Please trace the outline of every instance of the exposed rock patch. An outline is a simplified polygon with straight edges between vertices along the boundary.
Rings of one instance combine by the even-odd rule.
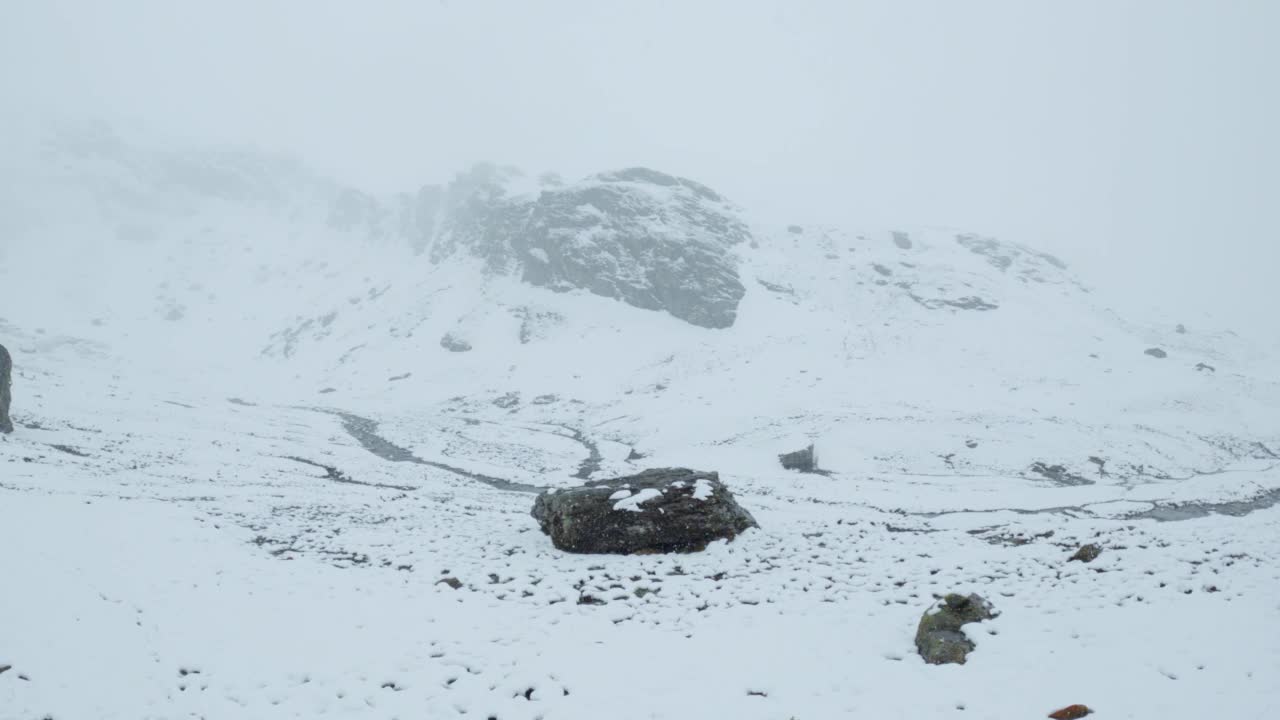
[[[1160,359],[1163,359],[1167,357],[1167,353],[1165,350],[1158,348],[1150,348],[1145,350],[1143,354]]]
[[[929,309],[942,309],[947,308],[963,310],[990,311],[998,309],[999,305],[977,296],[966,296],[955,299],[941,298],[927,298],[919,296],[910,291],[910,285],[904,284],[899,285],[907,285],[904,289],[908,289],[910,298],[917,303]]]
[[[11,398],[12,357],[4,346],[0,344],[0,433],[12,433],[14,429],[10,416]]]
[[[757,282],[758,284],[771,292],[793,296],[795,296],[795,290],[791,287],[786,285],[775,283],[762,279],[757,278]]]
[[[1064,262],[1054,256],[1019,245],[973,234],[956,235],[956,242],[973,253],[983,257],[992,266],[1006,273],[1011,272],[1023,281],[1040,283],[1064,281],[1060,272],[1068,267]]]
[[[588,483],[578,488],[545,491],[536,498],[532,514],[557,548],[568,552],[620,554],[700,551],[717,539],[732,539],[747,529],[759,526],[749,512],[739,506],[716,472],[702,472],[681,468],[650,469],[636,475]]]
[[[545,339],[553,329],[564,322],[564,316],[556,311],[545,310],[523,306],[516,309],[514,313],[520,318],[519,339],[522,345],[535,341]]]
[[[1072,472],[1062,465],[1051,465],[1041,462],[1035,462],[1029,467],[1030,472],[1063,486],[1077,486],[1094,484],[1094,481]]]
[[[493,405],[502,409],[511,409],[517,407],[520,403],[520,393],[512,391],[505,394],[491,401]]]

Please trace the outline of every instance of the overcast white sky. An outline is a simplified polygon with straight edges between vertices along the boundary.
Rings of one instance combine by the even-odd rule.
[[[1280,140],[1280,1],[1182,0],[1043,2],[1037,0],[709,1],[511,0],[357,1],[0,0],[0,96],[7,112],[47,110],[100,117],[204,141],[246,143],[293,152],[340,179],[375,190],[410,189],[481,159],[576,175],[624,165],[646,165],[700,179],[755,211],[783,221],[957,226],[1021,241],[1063,255],[1097,285],[1130,290],[1133,303],[1163,305],[1192,320],[1199,305],[1280,327]]]

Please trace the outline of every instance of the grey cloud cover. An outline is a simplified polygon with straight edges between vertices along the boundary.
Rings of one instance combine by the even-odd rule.
[[[376,190],[404,189],[439,180],[479,159],[577,175],[641,164],[698,179],[771,220],[830,221],[874,226],[941,225],[1008,237],[1061,255],[1126,305],[1154,307],[1194,323],[1203,307],[1227,327],[1247,317],[1262,329],[1280,297],[1272,278],[1280,262],[1273,209],[1280,194],[1279,54],[1269,36],[1280,23],[1280,5],[1261,1],[1089,2],[687,2],[255,2],[181,3],[147,0],[84,2],[10,0],[0,5],[0,92],[13,116],[41,112],[99,117],[140,130],[197,141],[285,149],[338,178]]]

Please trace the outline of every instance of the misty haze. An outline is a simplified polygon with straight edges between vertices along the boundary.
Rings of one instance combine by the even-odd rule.
[[[1275,209],[1280,206],[1280,4],[1231,0],[728,1],[449,0],[345,2],[0,1],[0,720],[448,718],[485,720],[945,718],[1262,719],[1280,709],[1280,250]]]

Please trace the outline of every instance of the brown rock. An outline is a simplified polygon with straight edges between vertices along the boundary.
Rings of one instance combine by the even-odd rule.
[[[1048,717],[1054,720],[1077,720],[1091,714],[1093,710],[1082,704],[1075,704],[1063,708],[1049,714]]]

